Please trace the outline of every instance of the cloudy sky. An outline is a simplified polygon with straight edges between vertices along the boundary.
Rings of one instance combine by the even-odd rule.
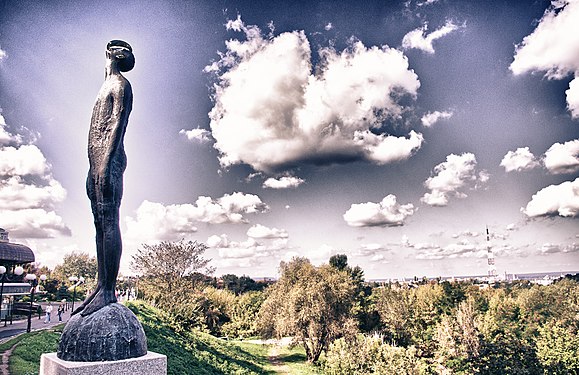
[[[549,271],[579,271],[579,58],[579,1],[483,1],[423,0],[395,1],[75,1],[4,1],[0,5],[0,226],[8,230],[12,241],[30,245],[42,264],[54,267],[72,250],[94,253],[92,214],[84,186],[88,165],[86,147],[92,107],[103,79],[105,44],[112,39],[126,39],[134,48],[136,68],[125,75],[133,85],[134,103],[125,140],[128,161],[121,215],[124,249],[122,272],[128,273],[131,255],[140,244],[183,239],[205,242],[216,273],[275,277],[279,262],[300,254],[319,264],[337,253],[347,254],[350,264],[360,265],[369,279],[421,276],[479,275],[487,273],[485,226],[489,228],[498,274]]]

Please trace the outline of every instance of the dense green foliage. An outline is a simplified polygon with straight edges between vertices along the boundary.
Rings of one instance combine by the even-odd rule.
[[[387,374],[391,371],[407,374],[579,374],[579,282],[566,279],[548,286],[533,285],[525,282],[491,286],[483,285],[478,286],[471,283],[427,283],[411,286],[386,285],[373,290],[372,300],[381,322],[375,329],[381,336],[358,336],[355,340],[342,339],[335,341],[326,354],[325,367],[328,373],[335,374],[359,373],[364,374]]]
[[[281,264],[281,278],[267,290],[267,297],[262,306],[260,312],[261,331],[267,337],[278,337],[291,336],[304,347],[309,362],[316,362],[322,353],[335,339],[348,334],[356,325],[351,314],[355,289],[354,284],[347,272],[328,265],[315,267],[306,258],[295,258],[290,262]]]

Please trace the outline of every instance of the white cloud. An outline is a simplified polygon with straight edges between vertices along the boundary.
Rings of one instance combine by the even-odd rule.
[[[11,237],[20,238],[52,238],[62,236],[70,236],[70,230],[65,224],[60,216],[53,211],[48,211],[41,208],[27,208],[16,210],[0,210],[0,217],[2,221],[2,227],[10,232]]]
[[[377,203],[370,202],[358,204],[352,204],[343,216],[344,220],[351,226],[356,227],[389,226],[399,226],[403,225],[405,220],[415,212],[414,206],[410,204],[401,205],[397,203],[395,195],[387,195],[381,202]]]
[[[409,138],[402,137],[388,136],[383,134],[377,135],[367,130],[365,131],[356,131],[354,135],[356,139],[355,143],[359,145],[365,152],[368,160],[372,161],[380,165],[408,159],[414,152],[420,148],[424,140],[422,134],[410,130]]]
[[[0,47],[0,61],[1,61],[5,58],[7,57],[7,53],[3,50]]]
[[[574,173],[579,171],[579,139],[570,141],[563,143],[565,144],[555,143],[545,152],[544,160],[543,161],[545,166],[549,171],[551,173],[555,174]]]
[[[568,181],[564,182],[558,185],[551,185],[542,189],[532,196],[531,200],[524,209],[520,210],[529,217],[545,216],[550,215],[559,215],[565,217],[576,217],[579,213],[579,177],[572,182]]]
[[[265,180],[262,186],[263,188],[280,189],[295,188],[305,182],[303,179],[293,176],[284,176],[280,178],[269,178]]]
[[[213,248],[218,250],[219,257],[223,259],[229,259],[260,258],[272,256],[275,253],[288,249],[288,238],[275,238],[269,241],[259,242],[254,238],[249,237],[247,240],[239,242],[229,240],[228,236],[224,234],[220,236],[214,235],[208,238],[206,243],[209,248]]]
[[[504,167],[506,172],[530,170],[540,166],[539,162],[530,151],[528,146],[523,148],[519,148],[515,151],[508,151],[501,161],[500,166]]]
[[[453,112],[451,111],[435,111],[433,112],[429,112],[424,115],[421,119],[422,124],[426,127],[430,127],[440,120],[441,119],[448,119],[453,116]]]
[[[199,128],[194,128],[196,129],[186,130],[184,129],[180,130],[179,134],[185,135],[189,141],[196,141],[202,143],[206,143],[211,141],[211,134],[212,133],[207,130]]]
[[[0,180],[0,209],[5,209],[14,210],[30,208],[52,208],[55,204],[63,201],[66,197],[66,191],[59,182],[51,178],[45,186],[41,186],[25,183],[20,176],[13,176],[7,179]]]
[[[6,145],[14,141],[15,140],[15,136],[9,133],[7,129],[6,130],[7,126],[5,119],[2,115],[1,112],[1,108],[0,111],[0,146],[2,145]]]
[[[420,84],[417,76],[409,67],[407,59],[401,51],[387,47],[366,47],[360,42],[354,42],[351,47],[341,52],[328,48],[320,50],[320,62],[316,68],[312,66],[310,45],[303,31],[286,32],[271,38],[263,38],[257,26],[246,26],[239,18],[228,23],[230,29],[245,32],[247,41],[233,39],[226,42],[227,51],[221,55],[221,59],[205,69],[219,74],[214,97],[215,105],[210,113],[212,134],[216,142],[214,147],[220,151],[220,163],[224,166],[241,163],[248,164],[256,170],[270,172],[301,164],[328,164],[359,160],[381,163],[408,158],[424,142],[420,134],[412,133],[409,140],[401,136],[395,143],[395,137],[384,134],[370,135],[370,129],[376,130],[387,118],[399,118],[405,109],[398,101],[404,95],[415,97]],[[390,152],[384,149],[392,146],[399,149]]]
[[[552,79],[561,79],[570,74],[576,74],[579,70],[579,34],[577,30],[577,21],[579,17],[579,1],[575,0],[568,1],[553,1],[551,5],[546,11],[535,29],[531,34],[524,37],[522,43],[517,46],[512,64],[510,66],[511,71],[516,75],[522,74],[527,72],[544,71],[547,78]],[[566,91],[569,110],[574,118],[579,117],[579,85],[576,78],[571,81],[570,88]]]
[[[545,243],[538,249],[540,254],[544,254],[565,253],[572,253],[579,252],[579,243],[572,242],[574,243],[566,244]]]
[[[388,249],[384,245],[376,243],[371,243],[369,244],[362,244],[360,247],[353,255],[360,257],[368,258],[372,262],[380,262],[387,263],[386,258],[386,253],[388,253]]]
[[[453,243],[443,247],[439,247],[438,245],[426,244],[422,247],[415,247],[418,251],[415,259],[438,260],[443,259],[466,258],[483,258],[487,256],[487,250],[485,244],[472,243],[466,240],[457,243]]]
[[[458,198],[464,198],[468,196],[459,190],[466,188],[475,188],[479,185],[487,182],[489,178],[487,171],[476,172],[477,161],[473,153],[464,153],[460,155],[451,154],[447,156],[446,161],[437,165],[434,169],[434,176],[428,178],[424,184],[431,192],[424,195],[421,199],[422,202],[432,206],[445,206],[449,203],[449,199],[452,195]]]
[[[566,95],[567,102],[568,108],[573,118],[579,118],[579,80],[576,76],[574,79],[570,81],[569,85],[569,89],[565,91]]]
[[[451,21],[447,20],[445,24],[436,30],[426,35],[428,27],[426,23],[423,26],[409,32],[403,37],[402,44],[403,48],[408,49],[415,48],[433,54],[435,51],[433,46],[433,42],[454,31],[460,28]]]
[[[17,148],[15,147],[4,147],[0,149],[0,176],[15,175],[44,175],[50,168],[44,156],[38,147],[34,145],[23,145]]]
[[[126,216],[127,238],[144,242],[156,240],[177,240],[197,231],[196,222],[212,224],[237,223],[246,223],[245,214],[263,212],[269,209],[267,205],[263,203],[259,197],[255,195],[236,192],[230,195],[226,194],[217,200],[201,195],[194,204],[178,204],[166,206],[160,203],[150,202],[146,200],[137,208],[136,218]]]
[[[321,246],[316,249],[312,250],[308,250],[306,257],[315,265],[320,265],[323,263],[328,263],[330,257],[338,253],[337,249],[330,245],[326,244],[322,244]]]
[[[329,23],[325,25],[324,29],[327,31],[332,30],[333,28],[333,26],[331,22],[329,22]]]
[[[250,228],[247,232],[248,237],[255,238],[267,239],[282,238],[288,238],[289,236],[286,230],[274,228],[269,228],[260,224],[256,224]]]
[[[54,210],[57,204],[63,201],[66,197],[66,191],[60,183],[52,177],[50,165],[39,148],[32,144],[22,144],[22,136],[9,133],[5,118],[0,113],[0,225],[11,232],[12,236],[19,239],[40,238],[51,238],[59,236],[67,236],[71,234],[70,229],[64,224],[63,220]]]

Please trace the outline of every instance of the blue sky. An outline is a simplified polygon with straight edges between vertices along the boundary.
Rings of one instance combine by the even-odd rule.
[[[129,273],[130,257],[141,243],[190,239],[206,243],[217,275],[231,273],[274,277],[280,261],[299,255],[321,264],[335,253],[347,253],[350,263],[362,266],[368,278],[483,274],[487,271],[485,226],[489,227],[498,272],[579,271],[579,80],[579,1],[437,1],[312,1],[308,2],[254,1],[100,1],[1,1],[0,11],[0,226],[8,230],[12,241],[30,245],[40,262],[53,268],[70,250],[94,252],[92,217],[84,186],[88,164],[86,148],[91,109],[103,79],[105,45],[111,39],[124,39],[132,45],[136,59],[135,69],[125,74],[133,86],[134,104],[125,141],[128,163],[121,214],[124,249],[122,272]]]

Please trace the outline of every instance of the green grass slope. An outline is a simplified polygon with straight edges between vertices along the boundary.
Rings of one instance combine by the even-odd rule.
[[[168,314],[141,302],[135,302],[127,305],[136,315],[142,324],[148,340],[148,350],[167,355],[169,375],[196,374],[275,374],[268,369],[267,357],[253,355],[250,351],[235,344],[218,339],[208,334],[196,331],[192,332],[176,332],[174,324]]]
[[[238,345],[234,343],[221,340],[201,332],[178,332],[173,328],[178,327],[166,313],[142,302],[135,302],[127,305],[137,316],[144,328],[148,341],[148,350],[167,355],[169,375],[208,374],[275,374],[269,367],[265,348],[259,345],[243,344]],[[11,354],[9,362],[11,375],[38,375],[41,353],[56,352],[60,335],[62,330],[62,325],[52,329],[21,335],[0,345],[0,354],[16,345]]]

